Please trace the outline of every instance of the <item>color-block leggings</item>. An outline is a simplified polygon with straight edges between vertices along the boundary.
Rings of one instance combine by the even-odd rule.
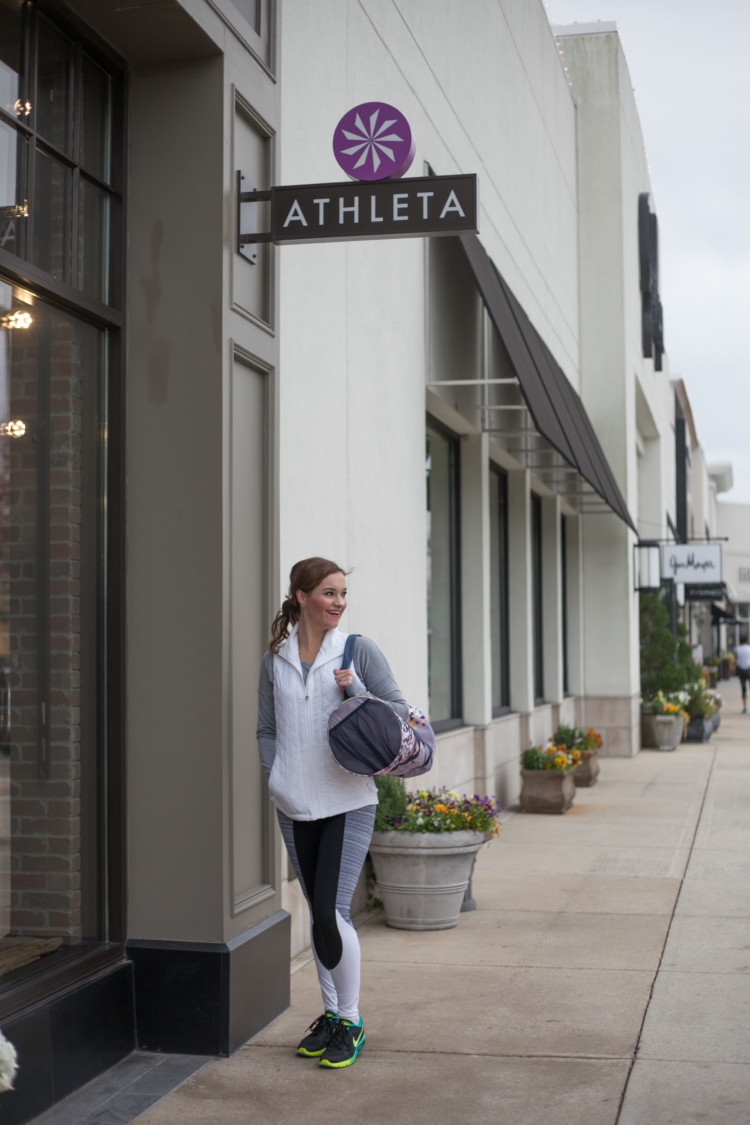
[[[360,965],[361,961],[359,941],[350,916],[351,901],[367,854],[373,831],[376,807],[373,805],[314,821],[293,821],[277,809],[277,814],[282,833],[291,861],[311,910],[311,937],[325,1009],[337,1013],[341,1018],[357,1020],[359,1016]]]

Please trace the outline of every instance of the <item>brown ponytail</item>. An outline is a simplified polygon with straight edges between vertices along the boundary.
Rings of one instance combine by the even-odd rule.
[[[268,648],[271,653],[277,653],[281,645],[300,618],[300,608],[297,598],[297,591],[311,593],[325,578],[334,573],[346,574],[343,568],[333,561],[318,557],[312,557],[298,562],[291,568],[288,593],[273,621],[271,631],[271,638]]]

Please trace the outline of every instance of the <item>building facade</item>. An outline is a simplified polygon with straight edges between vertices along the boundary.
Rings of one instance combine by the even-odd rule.
[[[597,726],[611,755],[639,750],[638,618],[633,546],[637,538],[665,539],[675,518],[675,411],[660,327],[656,214],[628,71],[614,24],[551,30],[542,3],[348,0],[170,0],[158,6],[111,0],[0,0],[0,284],[2,347],[3,592],[0,1021],[23,1057],[16,1094],[6,1095],[7,1119],[23,1122],[134,1048],[226,1055],[288,1004],[290,957],[310,941],[298,887],[289,875],[256,753],[255,700],[260,658],[293,561],[319,553],[351,570],[347,628],[378,641],[408,699],[428,708],[440,740],[432,782],[517,800],[519,753],[567,721]],[[399,107],[417,140],[413,176],[479,175],[479,235],[238,247],[239,192],[343,180],[330,148],[333,129],[345,110],[376,98]],[[269,204],[261,197],[253,218],[267,230]]]

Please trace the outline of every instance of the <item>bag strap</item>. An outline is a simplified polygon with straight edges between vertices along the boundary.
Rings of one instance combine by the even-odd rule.
[[[341,668],[343,670],[347,669],[352,663],[355,644],[359,634],[349,634],[346,639],[345,646],[343,653]]]

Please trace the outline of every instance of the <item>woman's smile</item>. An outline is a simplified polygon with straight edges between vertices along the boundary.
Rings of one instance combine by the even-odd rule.
[[[346,576],[338,571],[327,577],[308,594],[298,590],[297,597],[302,609],[306,626],[313,629],[318,628],[325,630],[336,628],[347,606],[347,589]]]

